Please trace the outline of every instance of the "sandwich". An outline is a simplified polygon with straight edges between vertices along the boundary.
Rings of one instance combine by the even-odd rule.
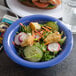
[[[61,4],[61,0],[18,0],[23,4],[31,7],[35,7],[43,9],[53,9],[57,7],[57,6]]]

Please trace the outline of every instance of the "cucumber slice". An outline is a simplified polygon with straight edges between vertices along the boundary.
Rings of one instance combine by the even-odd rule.
[[[58,24],[57,26],[56,22],[55,22],[49,21],[51,22],[47,22],[46,25],[51,27],[52,28],[52,32],[58,31],[59,29]]]
[[[43,55],[43,52],[40,50],[41,49],[35,46],[29,46],[24,49],[24,53],[25,59],[26,59],[32,62],[36,62],[40,61]]]

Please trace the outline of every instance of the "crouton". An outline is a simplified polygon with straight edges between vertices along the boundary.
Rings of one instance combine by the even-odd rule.
[[[36,22],[32,22],[29,24],[32,30],[37,30],[41,29],[41,26]]]

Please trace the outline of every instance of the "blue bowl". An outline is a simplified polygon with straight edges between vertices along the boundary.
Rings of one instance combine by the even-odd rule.
[[[65,26],[65,25],[60,22],[62,21],[59,21],[59,20],[52,17],[51,17],[44,15],[31,15],[33,16],[28,16],[20,19],[13,23],[7,30],[4,36],[3,43],[6,54],[15,62],[18,64],[19,64],[25,67],[34,68],[38,69],[39,68],[45,68],[53,66],[57,64],[63,60],[68,56],[72,49],[73,43],[73,37],[71,31],[66,27]],[[12,45],[12,41],[14,41],[14,37],[16,34],[16,33],[18,30],[20,26],[19,27],[19,23],[23,23],[27,25],[30,24],[28,23],[33,21],[35,22],[44,23],[50,21],[52,21],[57,22],[57,23],[60,28],[60,30],[64,31],[64,33],[67,38],[65,44],[64,44],[62,52],[56,57],[54,59],[44,62],[31,62],[23,59],[19,56],[18,55],[16,50],[13,44]]]

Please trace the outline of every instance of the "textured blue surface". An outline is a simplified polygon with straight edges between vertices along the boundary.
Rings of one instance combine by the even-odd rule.
[[[71,51],[73,44],[73,39],[72,34],[69,29],[66,29],[68,28],[64,26],[59,20],[52,17],[47,16],[43,15],[31,15],[33,16],[29,16],[22,18],[19,20],[13,23],[7,30],[4,36],[4,38],[3,42],[4,48],[8,56],[15,62],[23,66],[31,68],[45,68],[53,66],[57,64],[63,60],[66,58],[64,57],[67,57]],[[32,21],[35,21],[41,23],[49,21],[57,21],[57,23],[60,28],[60,30],[63,30],[67,38],[65,45],[62,47],[64,47],[61,53],[55,58],[49,61],[43,62],[30,62],[23,59],[17,55],[17,52],[13,44],[12,43],[13,39],[14,41],[14,37],[19,28],[19,23],[25,23],[26,25],[30,22]]]

